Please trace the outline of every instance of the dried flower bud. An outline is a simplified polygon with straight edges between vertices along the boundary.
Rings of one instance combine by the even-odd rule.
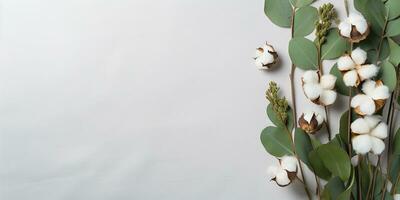
[[[276,182],[279,186],[284,187],[288,185],[296,178],[297,174],[297,159],[293,156],[285,156],[279,159],[279,165],[277,166],[272,166],[268,168],[268,173],[272,176],[271,180]]]
[[[389,90],[390,89],[379,80],[378,81],[368,80],[364,82],[362,86],[362,90],[364,94],[358,94],[352,98],[351,103],[351,107],[355,109],[353,110],[358,114],[362,116],[367,115],[371,115],[375,113],[383,107],[385,103],[386,99],[388,99],[390,95]]]
[[[354,43],[357,43],[365,39],[368,35],[370,30],[369,31],[369,26],[367,22],[363,16],[359,14],[355,13],[350,13],[348,18],[341,22],[338,27],[339,29],[340,35],[346,38],[350,41]]]
[[[379,71],[379,67],[373,64],[365,64],[367,57],[367,52],[366,52],[360,48],[358,48],[352,51],[351,55],[347,55],[347,54],[343,56],[338,59],[338,69],[342,72],[343,76],[343,80],[346,86],[352,87],[356,87],[363,81],[375,77]]]
[[[270,45],[267,42],[266,44],[256,50],[256,53],[254,58],[256,66],[260,69],[269,69],[275,64],[278,62],[278,55],[274,48]]]
[[[324,121],[323,117],[318,113],[312,112],[305,112],[307,113],[303,113],[299,119],[299,125],[302,130],[309,134],[314,134],[319,130],[320,130]]]

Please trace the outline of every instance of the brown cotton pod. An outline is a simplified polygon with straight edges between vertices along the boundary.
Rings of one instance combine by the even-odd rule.
[[[354,25],[352,25],[351,36],[349,39],[351,41],[349,42],[358,43],[363,40],[367,38],[370,32],[370,30],[369,26],[364,34],[362,34],[358,31]]]
[[[304,115],[303,113],[299,119],[299,127],[304,131],[309,134],[314,134],[321,128],[319,124],[318,123],[318,119],[317,121],[316,117],[314,113],[309,123],[304,117]]]

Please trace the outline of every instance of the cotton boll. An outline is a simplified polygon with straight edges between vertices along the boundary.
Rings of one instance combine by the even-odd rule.
[[[309,124],[310,123],[312,119],[315,115],[314,112],[312,112],[308,111],[308,112],[303,113],[303,117],[305,121],[306,120]]]
[[[366,94],[371,96],[372,95],[373,95],[376,85],[376,82],[371,80],[368,80],[364,82],[362,86],[362,91]]]
[[[304,84],[303,86],[304,92],[308,99],[309,98],[310,100],[314,100],[318,98],[321,94],[322,90],[319,84],[314,84],[310,83],[308,84]]]
[[[355,108],[355,107],[359,106],[369,98],[367,95],[361,94],[359,94],[355,96],[351,99],[351,107]]]
[[[354,137],[352,140],[352,144],[353,148],[357,154],[364,154],[368,153],[371,149],[372,147],[371,140],[371,136],[367,135],[361,135]]]
[[[370,132],[370,128],[367,122],[364,118],[359,118],[357,119],[353,122],[351,124],[351,130],[353,133],[362,134],[368,134]]]
[[[335,76],[328,74],[326,75],[324,75],[321,77],[320,84],[323,89],[328,89],[330,90],[334,88],[335,86],[336,80],[337,78]]]
[[[337,93],[335,91],[329,90],[325,90],[321,93],[320,97],[319,102],[323,104],[322,105],[326,106],[330,105],[334,103],[337,97]]]
[[[371,142],[371,145],[372,153],[376,154],[374,155],[379,155],[384,151],[385,147],[385,143],[380,139],[373,137],[370,138]]]
[[[376,87],[374,91],[373,92],[371,97],[375,100],[379,100],[380,99],[385,100],[383,99],[388,99],[390,96],[389,88],[386,86],[385,85],[381,85],[381,86]]]
[[[355,68],[355,64],[351,57],[348,55],[347,55],[340,57],[338,60],[337,65],[339,70],[342,71],[347,71]]]
[[[378,73],[379,72],[379,68],[375,65],[373,64],[369,64],[371,65],[366,65],[360,66],[362,67],[357,70],[359,76],[361,80],[361,81],[375,77]]]
[[[359,163],[359,155],[356,155],[351,158],[351,162],[352,166],[357,166]]]
[[[324,118],[319,114],[318,115],[317,113],[316,118],[318,122],[318,125],[320,125],[324,122]]]
[[[346,86],[353,87],[353,86],[357,86],[359,82],[358,77],[357,71],[353,70],[351,71],[346,72],[343,76],[343,80]]]
[[[302,78],[302,79],[304,83],[318,83],[319,79],[319,76],[317,71],[311,70],[306,71],[303,75]]]
[[[278,172],[282,170],[283,169],[279,166],[274,166],[276,165],[268,167],[267,172],[268,176],[272,178],[274,178]]]
[[[276,175],[275,180],[276,181],[278,185],[282,186],[286,186],[286,185],[290,184],[291,181],[290,180],[286,171],[284,170],[279,171]]]
[[[349,13],[349,21],[352,25],[356,26],[357,31],[362,34],[363,34],[367,31],[368,27],[368,23],[367,22],[363,16],[355,13],[351,13],[350,15]]]
[[[365,115],[370,115],[374,114],[376,110],[376,106],[374,101],[370,98],[368,96],[368,99],[359,106],[359,110]]]
[[[366,52],[359,47],[357,48],[356,49],[352,51],[351,57],[354,62],[359,65],[360,65],[364,64],[367,58],[367,52]]]
[[[381,116],[377,115],[368,115],[370,116],[365,116],[364,119],[367,123],[370,129],[373,129],[381,122],[382,118]]]
[[[285,156],[281,158],[281,167],[285,170],[286,170],[290,172],[295,172],[297,169],[297,159],[295,157],[291,156]]]
[[[384,139],[388,136],[388,129],[387,124],[386,124],[382,122],[383,123],[378,124],[371,132],[370,135],[371,135],[377,138]]]
[[[342,23],[341,21],[338,27],[341,35],[349,38],[351,36],[352,26],[351,24],[346,21],[342,21]]]
[[[265,44],[263,47],[264,50],[267,51],[271,52],[275,52],[275,50],[271,45]]]

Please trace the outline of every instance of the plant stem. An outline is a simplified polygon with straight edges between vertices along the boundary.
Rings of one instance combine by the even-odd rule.
[[[352,87],[348,87],[349,89],[348,109],[348,125],[347,129],[348,133],[348,153],[350,160],[352,157],[352,149],[351,132],[351,128],[350,128],[352,117],[351,98],[352,100]],[[351,54],[353,47],[353,42],[351,42],[350,45],[350,54]],[[345,0],[345,4],[347,8],[348,7],[348,3],[347,0]]]
[[[376,61],[375,63],[378,63],[380,57],[382,44],[385,37],[384,36],[386,32],[388,22],[388,18],[386,16],[385,21],[384,27],[382,31],[380,40],[378,46],[379,47],[375,50],[377,50]]]
[[[349,16],[349,11],[348,0],[344,0],[345,9],[346,11],[346,15]]]
[[[295,93],[296,95],[294,82],[295,76],[295,70],[296,68],[294,64],[292,62],[291,67],[290,77],[291,93],[292,105],[293,121],[295,128],[297,125],[297,111]],[[294,22],[296,10],[295,8],[292,8],[292,12],[291,27],[291,38],[295,37],[294,36]]]

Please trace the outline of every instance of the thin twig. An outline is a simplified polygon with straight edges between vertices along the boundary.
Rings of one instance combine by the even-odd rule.
[[[292,104],[293,108],[292,109],[293,117],[293,121],[295,128],[297,125],[297,111],[295,93],[296,95],[294,81],[295,75],[295,71],[296,67],[295,67],[294,63],[292,63],[291,68],[290,78],[291,90],[291,94]],[[294,24],[296,10],[294,9],[296,8],[292,8],[292,12],[291,27],[291,38],[295,37],[294,36]]]
[[[346,15],[349,16],[349,11],[348,0],[344,0],[345,9],[346,11]]]

